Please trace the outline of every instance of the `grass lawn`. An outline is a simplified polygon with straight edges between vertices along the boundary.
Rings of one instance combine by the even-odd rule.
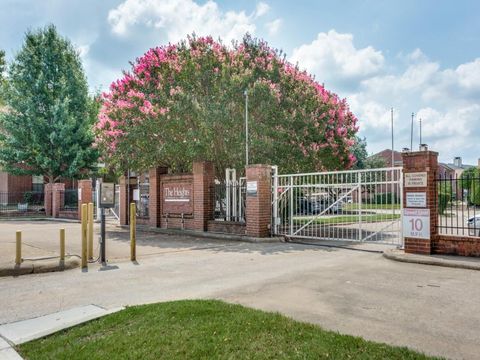
[[[400,204],[362,204],[362,209],[365,210],[381,209],[383,210],[396,209],[400,209]],[[343,210],[358,210],[360,206],[356,203],[351,203],[349,204],[344,204],[342,207]]]
[[[18,351],[26,359],[194,359],[430,359],[425,356],[408,349],[370,342],[359,338],[323,330],[317,326],[292,320],[279,314],[265,312],[217,301],[189,300],[130,307],[125,310],[19,346]]]
[[[358,215],[338,215],[340,216],[325,217],[321,217],[316,219],[311,223],[324,225],[335,224],[341,224],[356,223],[360,220]],[[395,220],[400,218],[400,214],[383,213],[385,214],[378,214],[362,215],[361,219],[363,223],[364,222],[379,222],[386,221]],[[311,220],[311,218],[306,217],[294,220],[297,221],[295,222],[304,224]]]

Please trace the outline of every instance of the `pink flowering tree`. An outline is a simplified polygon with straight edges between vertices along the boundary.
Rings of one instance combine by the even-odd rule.
[[[282,53],[269,47],[264,42],[247,36],[241,42],[226,46],[210,37],[190,37],[185,41],[151,49],[132,64],[132,69],[111,85],[110,90],[102,95],[103,103],[96,128],[97,144],[102,151],[106,162],[118,169],[145,169],[155,166],[168,166],[177,171],[187,171],[195,159],[213,160],[219,175],[228,167],[243,168],[245,156],[244,103],[244,89],[249,91],[249,130],[250,162],[276,164],[284,172],[333,170],[350,168],[356,161],[352,151],[358,129],[356,117],[350,111],[347,103],[315,81],[312,76],[286,61]]]

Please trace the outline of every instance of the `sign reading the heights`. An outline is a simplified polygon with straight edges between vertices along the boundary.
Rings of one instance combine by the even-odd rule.
[[[163,200],[162,213],[165,214],[190,214],[193,212],[192,189],[192,182],[167,182],[162,184],[162,196]]]

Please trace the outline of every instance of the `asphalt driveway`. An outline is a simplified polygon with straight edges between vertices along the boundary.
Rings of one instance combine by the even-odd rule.
[[[87,304],[95,304],[106,308],[186,298],[217,298],[266,310],[279,311],[300,320],[316,323],[326,328],[372,340],[410,347],[430,354],[462,359],[477,359],[480,348],[480,272],[476,271],[392,262],[377,253],[285,243],[255,244],[153,234],[143,234],[156,244],[157,253],[139,259],[138,264],[112,259],[108,267],[90,266],[88,273],[77,269],[61,273],[36,274],[14,278],[0,278],[0,324],[47,314]]]

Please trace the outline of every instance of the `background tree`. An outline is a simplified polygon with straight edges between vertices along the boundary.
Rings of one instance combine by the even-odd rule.
[[[282,172],[346,169],[356,162],[351,150],[355,140],[357,118],[349,111],[348,105],[336,95],[326,90],[309,75],[286,61],[282,53],[268,47],[266,43],[247,36],[240,42],[228,47],[210,37],[198,38],[194,36],[185,41],[152,49],[132,64],[132,70],[111,85],[109,92],[103,94],[103,104],[97,126],[97,144],[103,151],[106,162],[122,170],[129,168],[137,170],[163,165],[178,171],[188,170],[195,159],[213,160],[218,174],[222,175],[226,167],[243,168],[245,164],[244,91],[248,89],[250,163],[264,163],[277,164]]]
[[[2,102],[3,94],[2,96],[4,84],[4,74],[6,65],[5,56],[5,52],[2,50],[0,50],[0,108],[3,104],[3,100]]]
[[[365,136],[363,139],[358,136],[355,136],[355,142],[351,149],[351,153],[355,156],[356,160],[356,161],[354,165],[354,169],[364,169],[366,166],[365,162],[366,162],[368,157],[367,148],[366,150],[367,144]]]
[[[458,186],[459,189],[457,190],[458,194],[456,196],[458,200],[462,199],[466,199],[469,205],[473,205],[480,206],[480,173],[479,168],[473,167],[464,171],[461,175],[459,181],[460,186]],[[464,192],[466,196],[465,198],[463,197],[461,192]]]
[[[8,111],[3,114],[0,123],[3,132],[0,136],[0,165],[9,172],[17,174],[45,175],[50,183],[56,182],[61,178],[75,178],[85,176],[89,171],[93,170],[98,157],[97,150],[92,147],[93,138],[92,127],[97,111],[97,106],[93,99],[89,97],[87,83],[77,51],[67,39],[58,35],[55,26],[51,25],[37,31],[26,32],[25,40],[22,48],[8,68],[4,97]]]

